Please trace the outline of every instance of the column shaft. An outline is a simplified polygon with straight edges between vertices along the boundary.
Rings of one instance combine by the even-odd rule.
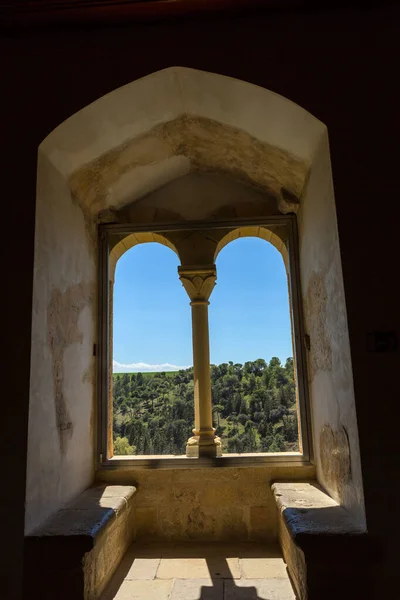
[[[215,431],[212,425],[212,405],[210,367],[209,333],[208,318],[208,300],[214,287],[216,279],[216,269],[214,264],[193,267],[181,266],[178,270],[181,281],[191,300],[192,318],[193,354],[194,378],[195,421],[194,436],[188,440],[186,455],[192,457],[197,456],[201,457],[206,456],[212,457],[221,456],[221,440],[215,436]]]
[[[199,436],[199,446],[214,439],[214,430],[212,426],[212,411],[211,390],[210,367],[209,338],[208,315],[208,301],[202,302],[192,302],[192,322],[193,344],[194,384],[195,414],[195,424],[194,435]]]

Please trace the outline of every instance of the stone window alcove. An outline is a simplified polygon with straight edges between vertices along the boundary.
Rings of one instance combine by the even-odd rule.
[[[303,108],[270,91],[239,80],[186,68],[172,67],[133,82],[97,100],[62,123],[40,144],[38,154],[31,364],[26,501],[26,529],[27,533],[92,483],[101,474],[98,448],[99,418],[96,373],[99,313],[97,303],[99,295],[98,225],[110,223],[115,227],[128,223],[137,231],[156,233],[169,223],[202,225],[224,219],[244,227],[246,219],[266,223],[295,213],[298,226],[298,291],[304,310],[304,331],[309,337],[307,356],[307,388],[310,399],[310,421],[313,437],[309,463],[280,462],[262,468],[266,482],[290,472],[292,477],[316,476],[327,491],[353,514],[361,524],[365,524],[362,481],[350,351],[327,127]],[[127,471],[120,464],[113,472],[116,478]],[[214,255],[201,264],[213,264]],[[155,468],[152,478],[163,477]]]

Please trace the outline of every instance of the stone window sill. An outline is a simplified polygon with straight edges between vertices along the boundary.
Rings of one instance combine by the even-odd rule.
[[[189,458],[183,455],[178,456],[174,455],[146,456],[129,455],[123,456],[116,456],[103,462],[98,465],[99,470],[119,470],[136,468],[147,469],[180,468],[184,469],[191,468],[223,467],[282,466],[292,467],[297,466],[312,466],[311,462],[305,458],[303,454],[296,452],[291,453],[257,453],[235,454],[226,454],[221,457],[215,458]]]

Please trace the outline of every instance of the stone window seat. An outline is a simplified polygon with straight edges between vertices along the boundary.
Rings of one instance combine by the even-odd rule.
[[[348,512],[324,492],[316,482],[283,483],[277,482],[272,485],[272,489],[278,510],[278,530],[279,540],[288,571],[299,600],[340,600],[361,598],[366,599],[373,598],[368,579],[372,558],[370,544],[366,532],[359,527]]]
[[[134,486],[118,485],[104,485],[90,488],[69,504],[47,520],[44,524],[25,537],[25,549],[24,598],[47,600],[77,599],[94,600],[98,598],[114,573],[119,563],[135,536],[135,529],[133,500],[136,490]]]

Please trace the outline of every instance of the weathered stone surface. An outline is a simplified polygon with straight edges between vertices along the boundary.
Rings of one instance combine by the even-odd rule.
[[[301,539],[313,536],[359,536],[365,533],[354,521],[351,515],[329,496],[315,482],[306,482],[302,483],[275,483],[272,487],[278,507],[293,538],[296,543]]]
[[[269,486],[262,481],[256,481],[254,486],[249,486],[246,482],[246,474],[242,472],[241,480],[245,483],[242,487],[239,482],[236,488],[239,501],[241,506],[251,506],[266,507],[266,511],[268,506],[272,509],[272,498],[269,492]]]
[[[221,480],[221,485],[217,486],[213,484],[203,486],[200,497],[202,506],[217,507],[221,506],[221,498],[224,498],[225,505],[228,506],[234,505],[238,498],[238,483],[237,479],[233,479],[230,486],[228,482]]]
[[[47,537],[54,538],[58,537],[85,536],[94,539],[103,530],[107,523],[127,508],[136,490],[133,486],[116,486],[117,490],[112,490],[112,486],[98,486],[89,489],[51,517],[40,527],[33,531],[28,537],[36,537],[40,538]]]
[[[48,341],[51,353],[52,361],[54,399],[57,429],[61,453],[65,453],[68,441],[72,438],[74,423],[70,416],[65,396],[64,367],[64,354],[69,345],[76,343],[82,343],[83,334],[78,325],[78,321],[81,313],[93,300],[94,284],[85,281],[70,286],[64,291],[53,289],[47,314]]]
[[[305,317],[308,327],[308,332],[310,336],[311,345],[309,354],[310,358],[310,369],[312,378],[321,370],[330,371],[332,368],[332,350],[327,330],[327,325],[326,306],[328,300],[326,286],[323,274],[317,273],[313,273],[309,281],[304,303]]]
[[[316,600],[332,598],[353,599],[355,592],[357,597],[369,598],[368,572],[367,565],[371,564],[372,555],[367,535],[354,519],[352,515],[331,498],[314,481],[300,483],[276,483],[272,486],[278,509],[278,523],[280,543],[290,576],[294,584],[300,600]]]
[[[312,427],[314,434],[314,447],[318,481],[330,495],[352,514],[361,527],[366,527],[357,421],[348,326],[336,213],[328,139],[324,137],[321,141],[297,215],[299,230],[300,276],[303,299],[305,332],[310,335],[310,347],[308,351],[309,383]],[[349,457],[346,457],[346,449],[341,438],[342,427],[348,434]],[[328,427],[332,431],[334,439],[339,433],[339,438],[332,440]],[[351,457],[351,478],[348,470]]]
[[[156,508],[152,507],[146,508],[135,508],[136,523],[137,533],[137,538],[140,539],[145,538],[150,539],[154,538],[157,534],[158,530],[158,524],[157,520],[158,516],[158,512]]]
[[[198,600],[202,598],[209,600],[223,600],[223,581],[204,578],[202,579],[191,579],[187,580],[181,579],[177,579],[174,583],[170,600]]]
[[[191,542],[170,543],[162,542],[154,546],[163,548],[161,553],[163,558],[202,558],[207,559],[215,557],[229,557],[236,558],[241,555],[236,553],[239,552],[239,546],[238,544],[233,545],[230,543],[217,542],[197,541],[195,542],[189,541]]]
[[[287,579],[287,573],[285,564],[281,556],[277,557],[263,558],[250,558],[248,559],[244,558],[240,559],[240,568],[242,577],[248,579],[259,579],[280,578]]]
[[[313,466],[281,467],[262,466],[258,467],[144,470],[140,469],[127,470],[123,472],[109,471],[100,473],[102,479],[115,484],[122,481],[134,481],[138,491],[135,497],[135,504],[137,535],[140,540],[150,539],[168,542],[201,541],[262,541],[269,544],[276,539],[277,524],[275,503],[271,489],[271,479],[284,476],[294,480],[314,476],[315,471]]]
[[[32,537],[58,539],[66,537],[76,536],[80,537],[84,536],[93,540],[96,536],[107,523],[115,518],[116,514],[113,508],[87,508],[83,509],[70,509],[61,510],[48,520],[42,527],[38,528],[27,537]]]
[[[146,580],[124,580],[116,593],[112,592],[110,594],[106,593],[103,595],[102,600],[167,600],[169,599],[172,587],[172,580]]]
[[[324,479],[331,493],[340,499],[343,497],[345,488],[351,481],[351,465],[350,446],[347,431],[342,424],[337,430],[333,430],[331,426],[327,424],[321,430],[319,448],[321,469],[323,473]]]
[[[148,600],[146,595],[152,588],[147,586],[134,588],[122,585],[125,581],[143,580],[146,574],[153,575],[155,563],[160,563],[156,575],[156,581],[169,581],[173,585],[170,600],[223,600],[227,597],[255,600],[269,599],[285,600],[291,589],[279,548],[275,545],[269,546],[251,543],[242,544],[198,543],[175,544],[162,542],[158,544],[133,545],[127,553],[101,600],[113,600],[120,591],[130,590],[132,594],[131,598],[138,600]]]
[[[203,540],[220,539],[218,535],[218,529],[219,523],[218,512],[209,506],[201,506],[199,507],[192,507],[185,516],[184,527],[184,534],[190,539]]]
[[[275,197],[253,186],[247,185],[224,175],[206,172],[192,171],[166,184],[134,202],[113,213],[109,210],[101,215],[102,221],[133,223],[145,222],[152,223],[193,220],[204,220],[230,218],[243,218],[273,215],[277,213],[277,205]],[[208,202],[203,202],[206,197]]]
[[[157,578],[162,579],[180,578],[181,579],[200,579],[209,577],[209,573],[206,561],[204,558],[162,558],[160,564],[157,574]]]
[[[162,504],[164,505],[173,503],[171,480],[171,471],[167,470],[142,470],[139,472],[134,472],[135,482],[138,489],[138,493],[136,499],[136,507],[158,507],[160,504],[160,500],[162,497]]]
[[[29,407],[25,531],[29,534],[70,500],[91,484],[94,478],[93,444],[94,438],[94,395],[95,361],[93,354],[93,344],[96,340],[96,322],[94,297],[96,292],[96,243],[88,234],[88,220],[79,206],[72,201],[67,186],[60,184],[60,174],[40,152],[38,167],[38,193],[35,224],[35,252],[32,327],[32,356]],[[89,229],[97,229],[93,221]]]
[[[298,596],[299,600],[306,600],[308,592],[307,575],[307,570],[304,553],[293,541],[289,532],[285,525],[283,518],[281,515],[278,519],[278,536],[283,556]]]
[[[130,580],[142,580],[155,579],[156,575],[160,562],[160,558],[134,558],[132,563],[126,575],[125,574],[125,579]]]
[[[213,579],[240,578],[239,558],[223,558],[215,556],[205,558],[162,558],[157,573],[157,578],[166,579],[174,578],[181,579],[194,579],[211,578]]]
[[[27,598],[72,598],[90,600],[97,599],[109,580],[126,550],[129,546],[135,534],[133,503],[135,488],[131,486],[119,486],[113,491],[110,486],[98,486],[87,491],[49,519],[26,538],[26,576],[25,581]],[[57,583],[57,574],[68,573],[61,591]]]
[[[169,122],[158,125],[145,134],[131,140],[119,147],[111,150],[72,174],[69,181],[74,197],[94,215],[105,209],[107,202],[116,207],[122,206],[126,197],[122,189],[129,184],[132,188],[132,173],[137,180],[148,178],[147,172],[151,166],[158,165],[160,178],[162,171],[166,169],[166,164],[179,162],[176,174],[181,175],[191,169],[207,172],[223,174],[266,191],[276,197],[278,208],[282,213],[293,212],[297,209],[309,169],[309,165],[284,151],[260,141],[243,130],[203,117],[184,114]],[[138,198],[144,195],[143,191],[151,192],[151,187],[145,184],[130,193]],[[171,175],[162,177],[163,183],[167,183]],[[171,169],[172,164],[167,169]]]
[[[269,579],[265,580],[259,579],[250,580],[250,579],[233,580],[225,582],[225,587],[224,600],[296,600],[295,595],[288,579]]]
[[[264,506],[251,506],[249,510],[250,510],[250,539],[262,541],[266,540],[271,533],[275,528],[276,523],[272,516],[270,511]]]
[[[92,498],[96,498],[101,497],[102,499],[109,498],[124,498],[128,500],[133,497],[137,489],[133,486],[125,485],[100,485],[91,487],[81,494],[79,499],[88,497]]]
[[[233,540],[246,541],[248,538],[248,508],[246,511],[246,507],[229,507],[225,509],[223,507],[217,514],[220,530],[219,539],[224,540]]]
[[[157,512],[157,539],[163,536],[172,541],[178,541],[184,538],[187,528],[186,529],[187,521],[187,511],[183,511],[180,506],[173,505],[171,506],[160,506]]]
[[[96,600],[101,592],[107,584],[120,562],[122,557],[134,538],[135,534],[135,516],[131,506],[115,519],[108,528],[103,529],[97,537],[95,543],[93,551],[85,555],[83,562],[83,566],[85,586],[85,599]]]

